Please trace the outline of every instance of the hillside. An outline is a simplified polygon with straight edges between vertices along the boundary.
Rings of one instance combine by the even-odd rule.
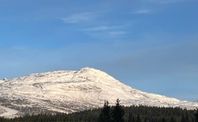
[[[96,69],[90,68],[84,68],[78,71],[58,71],[42,73],[37,73],[26,76],[15,78],[10,80],[0,81],[0,102],[1,108],[5,108],[0,112],[0,116],[8,117],[12,117],[21,116],[28,114],[55,113],[72,113],[95,108],[102,107],[105,100],[109,101],[112,106],[117,98],[121,99],[121,104],[125,106],[138,105],[152,106],[163,107],[177,107],[191,109],[195,109],[198,107],[198,103],[193,102],[181,101],[177,99],[155,94],[149,93],[144,92],[126,85],[104,72]]]

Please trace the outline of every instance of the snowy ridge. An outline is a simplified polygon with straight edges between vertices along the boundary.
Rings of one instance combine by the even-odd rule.
[[[194,109],[198,108],[198,103],[193,102],[181,101],[177,99],[150,93],[147,93],[130,87],[126,85],[115,79],[106,73],[102,71],[96,69],[90,68],[84,68],[78,71],[58,71],[42,73],[38,73],[32,74],[28,76],[21,77],[10,80],[0,82],[0,103],[1,107],[5,106],[10,109],[4,109],[9,112],[15,117],[16,115],[21,116],[25,114],[31,114],[48,113],[46,112],[54,113],[58,112],[69,113],[103,106],[103,101],[108,100],[112,105],[118,97],[121,101],[124,106],[137,105],[156,106],[169,107],[178,107],[190,109]],[[5,116],[5,111],[0,113],[1,116]]]

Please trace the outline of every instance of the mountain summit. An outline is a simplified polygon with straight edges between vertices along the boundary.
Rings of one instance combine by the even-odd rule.
[[[61,112],[62,113],[70,113],[99,107],[103,106],[104,101],[107,100],[113,105],[115,101],[118,97],[121,101],[121,104],[126,106],[135,105],[157,106],[164,107],[178,107],[190,109],[195,109],[198,107],[198,103],[193,102],[181,101],[177,99],[150,93],[147,93],[130,87],[122,83],[106,73],[102,71],[96,69],[90,68],[83,68],[78,71],[58,71],[42,73],[37,73],[26,76],[4,81],[5,80],[0,80],[0,116],[11,117],[22,116],[26,114],[53,113]]]

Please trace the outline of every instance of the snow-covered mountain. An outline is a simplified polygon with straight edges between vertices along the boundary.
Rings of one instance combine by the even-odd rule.
[[[193,102],[181,101],[177,99],[150,93],[147,93],[130,87],[126,85],[115,79],[106,73],[102,71],[96,69],[90,68],[84,68],[78,71],[58,71],[42,73],[30,74],[32,75],[11,79],[13,80],[0,80],[0,116],[9,117],[21,116],[27,114],[35,114],[51,112],[58,112],[69,113],[103,106],[104,101],[108,100],[112,105],[118,97],[121,101],[121,104],[126,106],[135,105],[157,106],[170,107],[178,107],[190,109],[194,109],[198,108],[198,103]]]

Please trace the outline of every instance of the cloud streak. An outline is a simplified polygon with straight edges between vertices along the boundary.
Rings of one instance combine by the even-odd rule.
[[[110,31],[109,34],[111,37],[115,37],[122,36],[128,33],[125,31],[119,30],[121,31]]]
[[[107,31],[113,29],[115,27],[105,26],[95,26],[97,27],[92,27],[84,29],[86,31]]]
[[[64,23],[76,24],[74,23],[88,22],[95,19],[96,18],[96,14],[91,12],[83,12],[81,13],[73,14],[63,18],[61,19],[65,22]]]
[[[89,27],[82,30],[84,31],[95,36],[100,36],[113,38],[123,36],[128,33],[127,32],[125,29],[125,26],[121,25],[111,25],[113,26],[109,25],[104,25],[102,26]]]
[[[97,12],[83,12],[79,13],[71,13],[70,15],[60,19],[66,24],[73,24],[78,26],[75,26],[79,28],[76,28],[76,29],[94,37],[101,38],[101,36],[105,38],[111,38],[120,37],[126,34],[127,33],[125,29],[129,26],[127,25],[114,25],[108,22],[109,20],[104,21],[105,13],[101,14],[100,14]],[[80,28],[82,29],[79,29]]]
[[[150,2],[150,3],[163,4],[170,4],[179,2],[183,2],[187,0],[144,0]]]
[[[140,14],[138,15],[143,14],[150,14],[151,12],[151,10],[147,9],[142,9],[134,11],[133,10],[132,14]]]
[[[99,25],[101,26],[97,26],[89,27],[83,30],[86,31],[104,31],[117,30],[122,29],[125,27],[121,25]]]

